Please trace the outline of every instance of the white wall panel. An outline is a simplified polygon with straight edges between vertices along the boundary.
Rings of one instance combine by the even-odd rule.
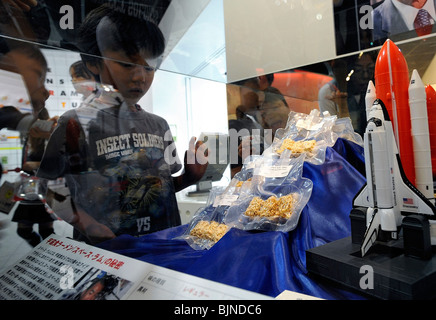
[[[256,76],[258,72],[265,74],[310,64],[335,58],[335,43],[332,1],[320,0],[224,0],[224,9],[226,44],[227,74],[228,82]]]

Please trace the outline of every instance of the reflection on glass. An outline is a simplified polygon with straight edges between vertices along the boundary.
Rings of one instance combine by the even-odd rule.
[[[50,135],[38,165],[33,172],[48,189],[48,193],[40,196],[52,206],[60,217],[75,227],[74,238],[94,243],[123,234],[140,235],[181,224],[175,196],[175,192],[186,188],[200,179],[205,169],[205,147],[197,144],[194,137],[191,141],[184,162],[180,161],[168,123],[162,118],[146,111],[137,103],[151,88],[159,58],[165,50],[165,40],[158,26],[152,21],[133,17],[116,10],[109,3],[90,11],[77,30],[75,44],[80,50],[82,64],[70,63],[64,64],[63,78],[53,75],[51,81],[61,85],[60,92],[66,95],[70,88],[82,96],[82,103],[76,108],[63,112],[55,125],[49,128]],[[6,42],[4,62],[16,68],[22,66],[24,70],[17,70],[25,82],[34,114],[40,114],[50,93],[44,87],[48,64],[26,63]],[[47,54],[53,56],[56,62],[60,62],[62,51],[47,50]],[[62,197],[56,196],[65,182],[68,189]],[[28,48],[28,42],[18,42],[17,49]],[[16,36],[23,36],[18,25],[11,25],[16,32]],[[25,156],[19,167],[24,168]],[[11,21],[15,22],[16,16],[10,15]],[[36,40],[30,34],[26,39]],[[37,48],[40,57],[45,58]],[[71,81],[66,82],[69,74]]]
[[[366,127],[365,98],[367,86],[370,80],[374,81],[374,70],[376,57],[371,53],[364,53],[357,56],[353,56],[349,59],[347,81],[347,98],[348,110],[354,127],[356,132],[363,136]]]
[[[11,105],[5,105],[0,110],[1,128],[18,131],[19,137],[23,144],[21,167],[22,171],[16,196],[18,200],[11,220],[17,223],[17,234],[32,246],[36,246],[42,239],[53,233],[53,222],[56,218],[47,211],[43,202],[44,193],[41,189],[41,182],[33,177],[38,169],[43,156],[45,144],[56,124],[57,117],[50,118],[49,114],[45,106],[45,102],[50,95],[45,87],[45,81],[47,70],[47,62],[39,48],[32,44],[11,40],[7,41],[2,39],[3,52],[0,58],[0,72],[4,74],[13,73],[13,79],[21,79],[23,85],[17,88],[8,86],[6,82],[2,87],[3,102]],[[14,106],[17,94],[23,96],[18,100],[24,100],[26,106],[30,112],[26,112]],[[33,231],[33,225],[37,225],[39,232]],[[10,96],[15,96],[15,99]]]
[[[336,58],[332,60],[296,69],[287,70],[240,81],[228,86],[228,101],[229,127],[242,115],[246,118],[250,118],[264,130],[272,130],[273,137],[277,129],[285,127],[289,110],[309,114],[311,110],[319,109],[321,113],[326,111],[339,118],[350,117],[354,131],[362,137],[366,128],[365,99],[366,91],[370,80],[374,81],[374,71],[378,50],[373,50]],[[428,83],[435,83],[431,73],[428,68],[435,54],[433,49],[434,38],[429,38],[398,44],[407,60],[410,74],[414,68],[422,74],[426,74]],[[266,77],[270,79],[269,86],[279,90],[270,96],[267,90],[262,90],[262,83]],[[285,97],[282,101],[280,93]],[[419,50],[419,54],[413,50]]]
[[[99,5],[98,1],[76,1],[73,6],[75,29],[64,29],[58,24],[47,21],[59,21],[61,2],[47,0],[26,8],[17,7],[9,0],[0,4],[0,60],[1,102],[0,115],[3,170],[25,169],[35,175],[42,157],[41,144],[47,152],[39,175],[51,180],[60,178],[59,184],[50,180],[51,202],[56,214],[77,227],[77,238],[89,236],[88,240],[97,242],[121,233],[141,234],[180,224],[174,192],[194,182],[197,177],[183,181],[172,178],[184,166],[175,149],[188,148],[189,137],[213,127],[213,131],[234,130],[238,146],[248,145],[252,154],[259,154],[272,143],[279,128],[285,128],[290,111],[308,114],[313,110],[327,111],[339,118],[350,117],[355,131],[362,135],[365,127],[364,92],[369,80],[373,79],[377,50],[337,57],[333,60],[260,75],[225,85],[225,48],[220,30],[214,30],[219,38],[207,38],[207,46],[199,48],[187,39],[177,44],[171,43],[172,53],[163,42],[163,33],[152,21],[143,29],[144,21],[139,13],[126,7],[118,1],[111,1],[108,7],[94,11],[95,21],[87,14]],[[411,69],[416,67],[422,75],[434,56],[434,39],[427,38],[400,44]],[[173,9],[168,2],[160,1],[150,11],[154,21],[161,23]],[[240,148],[231,162],[232,176],[238,171],[245,156]],[[189,34],[207,24],[207,18],[200,13],[210,13],[212,7],[207,6],[195,14],[200,20]],[[182,64],[201,51],[205,64]],[[174,40],[180,30],[176,28],[165,32],[165,40]],[[158,117],[158,104],[164,104],[168,117]],[[223,126],[214,112],[222,106]],[[161,71],[163,63],[168,70],[179,72],[184,69],[184,75]],[[1,178],[14,181],[13,172],[9,172]],[[201,121],[201,131],[192,128]],[[200,81],[209,78],[219,80],[214,82]],[[38,138],[38,143],[32,143],[32,135]],[[189,167],[185,167],[185,172],[195,174]],[[263,70],[261,66],[253,66],[255,70]],[[218,0],[209,4],[218,6]]]
[[[85,65],[81,59],[71,64],[69,71],[71,78],[72,83],[75,90],[78,94],[82,95],[84,99],[91,95],[96,88],[95,77]]]

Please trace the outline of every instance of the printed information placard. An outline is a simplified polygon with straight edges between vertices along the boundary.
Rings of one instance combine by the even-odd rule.
[[[22,259],[0,275],[0,299],[11,300],[132,300],[172,299],[195,300],[201,299],[210,300],[265,300],[273,298],[204,279],[147,263],[94,247],[87,244],[53,234],[41,243]]]

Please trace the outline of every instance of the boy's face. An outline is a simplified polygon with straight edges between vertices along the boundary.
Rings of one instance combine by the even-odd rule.
[[[149,66],[143,56],[139,54],[132,56],[128,56],[122,51],[113,51],[109,50],[104,52],[103,56],[104,56],[103,62],[97,67],[101,83],[111,85],[121,93],[128,105],[134,105],[147,93],[152,83],[154,76],[154,69]]]

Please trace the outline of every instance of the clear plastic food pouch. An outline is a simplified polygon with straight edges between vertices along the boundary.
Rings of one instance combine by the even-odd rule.
[[[254,172],[256,167],[262,165],[263,161],[263,157],[258,155],[251,155],[245,159],[242,167],[240,171],[235,174],[231,182],[235,188],[235,192],[239,194],[243,194],[251,191],[251,185]]]
[[[263,163],[255,168],[251,184],[251,192],[242,194],[238,198],[229,209],[224,219],[224,223],[229,226],[245,230],[279,231],[287,232],[293,230],[297,226],[301,212],[306,205],[311,195],[313,185],[311,180],[302,177],[302,172],[305,155],[303,154],[296,158],[289,157],[289,150],[279,157],[275,156],[263,157]]]
[[[348,140],[353,142],[363,147],[363,140],[361,136],[357,133],[354,130],[351,119],[349,117],[345,117],[343,118],[338,118],[332,128],[332,132],[334,135],[331,139],[337,138],[335,139],[340,138]]]
[[[233,179],[226,188],[212,188],[206,203],[206,207],[201,208],[195,213],[183,235],[175,238],[176,239],[184,239],[194,250],[202,250],[209,249],[224,236],[230,228],[226,225],[223,221],[228,209],[238,197],[240,188],[236,186],[239,180]]]
[[[313,111],[309,114],[290,112],[289,114],[286,128],[278,129],[271,147],[264,152],[264,155],[275,153],[280,155],[286,150],[290,150],[290,157],[297,157],[302,154],[306,154],[306,161],[315,164],[322,164],[325,160],[325,154],[327,146],[333,146],[338,136],[332,130],[337,118],[336,116],[320,116],[318,109]]]

